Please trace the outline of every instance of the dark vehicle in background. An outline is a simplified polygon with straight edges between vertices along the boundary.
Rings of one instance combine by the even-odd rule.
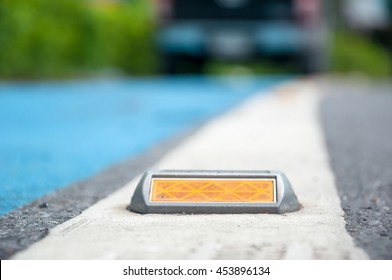
[[[157,37],[159,51],[164,59],[165,71],[169,73],[176,73],[186,71],[201,72],[206,62],[210,60],[231,61],[255,61],[267,59],[280,63],[291,63],[300,72],[317,72],[322,71],[326,68],[327,54],[327,30],[325,20],[325,11],[322,0],[156,0],[161,20],[161,27]]]

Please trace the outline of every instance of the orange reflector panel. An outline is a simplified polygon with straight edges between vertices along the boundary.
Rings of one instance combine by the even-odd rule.
[[[162,178],[158,179],[152,179],[151,185],[150,200],[152,202],[195,203],[224,202],[258,203],[256,202],[268,203],[272,203],[276,202],[276,188],[275,180],[271,179],[189,179]]]

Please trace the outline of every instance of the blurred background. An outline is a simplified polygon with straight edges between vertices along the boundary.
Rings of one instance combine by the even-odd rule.
[[[345,73],[359,73],[376,78],[386,78],[391,76],[392,29],[391,25],[392,5],[390,0],[335,0],[331,1],[313,0],[17,0],[0,0],[0,79],[7,80],[80,78],[101,75],[141,76],[150,75],[194,73],[217,74],[313,73],[318,72]]]
[[[296,78],[317,75],[317,85],[327,93],[320,105],[319,115],[342,203],[349,221],[354,221],[346,227],[352,234],[357,232],[363,245],[379,250],[371,256],[391,258],[391,241],[392,130],[387,128],[392,119],[392,0],[0,0],[0,258],[6,258],[45,236],[50,228],[74,216],[131,180],[158,160],[165,153],[207,121],[237,105],[251,95],[273,93],[271,87]],[[303,143],[292,143],[293,149]],[[238,136],[237,149],[242,144]]]

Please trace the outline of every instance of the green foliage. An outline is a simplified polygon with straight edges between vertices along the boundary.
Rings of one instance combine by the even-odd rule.
[[[137,1],[133,0],[128,4],[117,5],[110,8],[98,9],[96,14],[99,19],[99,34],[98,34],[100,50],[104,61],[110,61],[110,64],[119,68],[127,73],[139,75],[150,74],[156,70],[157,66],[157,59],[155,54],[153,38],[155,26],[153,14],[148,5],[148,0]]]
[[[48,78],[72,76],[109,67],[116,68],[130,74],[147,74],[154,71],[155,63],[152,41],[154,22],[147,1],[135,0],[110,6],[91,4],[87,1],[75,0],[0,0],[0,77],[7,78]]]
[[[387,50],[366,38],[346,31],[338,31],[334,33],[332,52],[332,72],[339,73],[359,73],[367,75],[374,78],[384,78],[391,75],[391,68],[390,59]]]

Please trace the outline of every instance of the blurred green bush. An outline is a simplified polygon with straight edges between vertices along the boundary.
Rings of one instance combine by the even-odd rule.
[[[0,77],[18,79],[71,77],[97,71],[101,69],[113,68],[129,74],[137,75],[154,73],[157,61],[153,47],[153,35],[155,26],[153,13],[148,1],[142,0],[132,0],[115,3],[94,3],[94,1],[70,0],[0,0]]]
[[[331,71],[335,73],[341,73],[345,74],[350,73],[358,73],[375,78],[386,78],[391,77],[392,72],[389,55],[387,50],[376,43],[367,38],[345,30],[339,30],[334,33],[333,38],[331,62]]]

